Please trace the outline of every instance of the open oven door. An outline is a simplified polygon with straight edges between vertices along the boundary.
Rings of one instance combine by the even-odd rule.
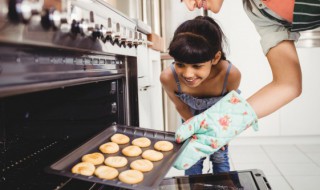
[[[211,189],[218,190],[270,190],[272,189],[264,174],[261,170],[253,169],[252,170],[234,171],[214,175],[212,174],[207,174],[187,176],[182,176],[169,178],[165,178],[159,186],[159,190],[207,190]]]

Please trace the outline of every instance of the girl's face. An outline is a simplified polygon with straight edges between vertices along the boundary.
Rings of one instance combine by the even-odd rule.
[[[210,76],[211,70],[213,64],[211,60],[203,63],[191,64],[190,64],[179,62],[175,62],[175,69],[177,74],[180,78],[182,83],[189,87],[194,88],[198,86]]]
[[[205,10],[210,10],[215,13],[217,13],[219,12],[221,7],[224,0],[180,0],[184,2],[189,10],[192,11],[197,8],[199,9],[202,8]]]

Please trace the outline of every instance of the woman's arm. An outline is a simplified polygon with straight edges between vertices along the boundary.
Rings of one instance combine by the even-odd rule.
[[[193,115],[188,105],[187,105],[183,102],[175,95],[175,91],[176,83],[174,77],[170,68],[165,68],[167,69],[163,70],[160,76],[160,80],[162,84],[162,86],[170,99],[173,103],[175,105],[176,109],[184,121],[188,120],[189,118],[193,117]]]
[[[302,91],[302,77],[300,65],[294,42],[286,40],[281,42],[277,45],[269,50],[266,56],[269,62],[272,72],[273,76],[273,80],[249,98],[247,100],[254,109],[259,119],[272,113],[288,103],[300,95]]]

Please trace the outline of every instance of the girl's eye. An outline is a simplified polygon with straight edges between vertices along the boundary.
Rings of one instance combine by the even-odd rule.
[[[202,65],[193,65],[193,68],[198,69],[202,67]]]
[[[179,63],[175,63],[177,67],[183,67],[184,65],[185,64]]]

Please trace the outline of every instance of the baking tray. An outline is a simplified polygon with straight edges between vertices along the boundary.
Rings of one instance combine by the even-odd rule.
[[[136,189],[143,190],[156,189],[163,179],[177,158],[189,141],[182,144],[175,143],[174,133],[136,127],[120,125],[112,125],[70,153],[51,165],[44,170],[49,173],[68,177],[86,181],[130,189]],[[77,163],[81,162],[81,157],[86,154],[96,152],[100,152],[99,147],[100,145],[111,141],[111,136],[116,133],[124,134],[130,137],[130,142],[124,145],[119,145],[121,150],[113,154],[104,154],[105,158],[118,155],[124,156],[121,152],[122,149],[130,144],[133,139],[141,137],[148,137],[151,141],[151,146],[142,149],[142,151],[149,149],[154,149],[153,146],[158,140],[166,140],[172,142],[174,146],[173,150],[166,152],[162,152],[165,157],[161,160],[153,163],[154,167],[151,171],[144,173],[144,180],[137,184],[132,185],[121,182],[117,178],[113,180],[104,180],[94,176],[85,176],[78,174],[73,174],[70,169]],[[118,169],[119,173],[130,168],[130,163],[134,160],[143,158],[141,156],[134,157],[125,157],[129,160],[127,166]]]

